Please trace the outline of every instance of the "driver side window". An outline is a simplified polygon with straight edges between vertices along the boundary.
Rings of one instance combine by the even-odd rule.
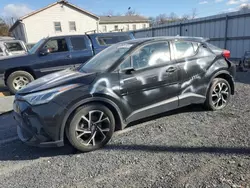
[[[132,59],[134,69],[139,69],[166,63],[170,61],[171,60],[170,56],[170,52],[169,43],[167,42],[157,42],[159,43],[155,43],[147,45],[143,47],[138,50],[133,54],[131,59]]]
[[[50,40],[45,44],[43,48],[45,49],[49,49],[50,51],[50,53],[63,52],[64,52],[68,51],[68,47],[65,39],[53,39],[51,40]]]

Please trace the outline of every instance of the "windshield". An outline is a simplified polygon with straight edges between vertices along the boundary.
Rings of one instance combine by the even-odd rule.
[[[107,48],[89,60],[87,63],[80,67],[80,71],[83,72],[101,72],[106,70],[109,68],[120,58],[134,45],[130,43],[120,43],[111,46]]]
[[[37,53],[36,52],[40,46],[44,43],[45,39],[42,39],[34,45],[29,51],[30,55],[31,54]]]

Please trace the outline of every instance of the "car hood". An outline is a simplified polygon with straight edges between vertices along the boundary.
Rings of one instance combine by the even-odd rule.
[[[27,85],[26,87],[17,92],[17,94],[22,94],[20,95],[36,92],[61,86],[65,85],[74,84],[81,84],[85,85],[89,84],[95,79],[96,75],[96,73],[83,73],[78,71],[67,69],[66,70],[47,75],[36,80]]]

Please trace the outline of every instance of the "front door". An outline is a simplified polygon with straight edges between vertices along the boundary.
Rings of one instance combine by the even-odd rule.
[[[133,111],[142,111],[150,109],[157,114],[158,110],[166,111],[178,107],[179,78],[178,73],[179,70],[175,63],[171,58],[170,47],[168,42],[155,42],[140,48],[130,57],[123,62],[120,67],[120,90],[121,94]],[[126,71],[129,67],[133,67],[134,71]]]
[[[49,49],[50,53],[46,55],[41,55],[39,54],[38,62],[34,65],[36,66],[35,69],[40,72],[41,76],[47,74],[58,71],[63,70],[72,66],[72,58],[69,49],[68,40],[67,42],[66,38],[54,38],[56,39],[51,39],[46,42],[43,47],[43,49]]]

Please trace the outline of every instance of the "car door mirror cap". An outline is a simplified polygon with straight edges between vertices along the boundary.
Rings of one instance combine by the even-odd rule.
[[[121,72],[124,72],[126,74],[131,74],[136,70],[132,67],[128,67],[126,68],[121,70]]]
[[[41,49],[39,53],[41,56],[45,56],[51,53],[49,49],[43,49],[42,50]]]

